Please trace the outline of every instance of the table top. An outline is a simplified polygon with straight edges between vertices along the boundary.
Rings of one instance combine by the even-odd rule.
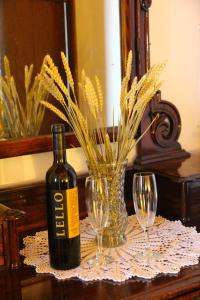
[[[1,291],[0,300],[31,300],[35,299],[40,300],[60,300],[64,299],[71,300],[108,300],[113,299],[117,300],[122,299],[128,300],[135,299],[150,300],[165,299],[197,299],[200,294],[200,264],[191,267],[183,268],[179,274],[175,276],[159,276],[152,280],[142,280],[137,278],[133,278],[119,284],[117,284],[107,280],[103,281],[85,282],[77,279],[63,280],[65,281],[55,279],[54,276],[46,274],[37,274],[34,268],[29,266],[24,266],[17,270],[11,271],[7,271],[5,270],[0,272],[0,287]]]
[[[198,152],[193,152],[195,153],[191,153],[191,156],[185,159],[175,159],[168,161],[169,160],[153,163],[154,164],[145,165],[145,170],[153,171],[157,174],[162,176],[167,177],[175,181],[183,182],[189,180],[200,179],[200,153]]]

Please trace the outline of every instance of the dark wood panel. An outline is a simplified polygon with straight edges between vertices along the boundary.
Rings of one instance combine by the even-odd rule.
[[[164,178],[160,176],[156,176],[158,192],[158,207],[157,214],[159,214],[167,218],[167,219],[174,220],[178,219],[182,220],[184,217],[182,213],[180,197],[181,193],[181,186],[178,185],[169,179],[168,178]]]
[[[200,231],[200,179],[197,179],[187,183],[188,188],[187,195],[188,193],[188,198],[187,200],[188,204],[188,208],[189,220],[188,221],[189,225],[194,226],[196,226],[198,231]]]
[[[3,250],[3,236],[2,232],[3,234],[3,229],[1,223],[0,225],[0,266],[3,265],[4,265],[5,261],[4,263]]]

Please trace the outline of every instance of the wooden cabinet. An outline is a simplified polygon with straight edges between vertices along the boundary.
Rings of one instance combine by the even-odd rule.
[[[157,181],[158,191],[158,214],[159,214],[171,220],[180,219],[186,226],[196,226],[198,231],[200,231],[200,153],[193,153],[190,157],[184,160],[176,160],[164,161],[154,164],[150,164],[147,166],[145,166],[145,170],[151,170],[155,172]]]

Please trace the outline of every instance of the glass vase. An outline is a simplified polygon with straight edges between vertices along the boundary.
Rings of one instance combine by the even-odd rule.
[[[121,245],[126,242],[125,230],[126,230],[128,220],[128,216],[124,199],[124,188],[125,172],[127,164],[127,159],[123,163],[119,164],[114,163],[108,164],[98,164],[98,167],[92,166],[88,161],[87,163],[90,175],[94,176],[101,175],[106,176],[108,181],[109,189],[109,225],[104,229],[103,236],[103,247],[116,247]]]

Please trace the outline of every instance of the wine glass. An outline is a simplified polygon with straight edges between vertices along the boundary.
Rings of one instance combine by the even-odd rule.
[[[141,173],[135,173],[133,177],[133,200],[136,216],[138,221],[140,225],[144,231],[145,237],[145,244],[146,248],[145,248],[144,252],[139,254],[138,257],[149,261],[150,258],[157,258],[158,254],[154,252],[150,249],[149,236],[149,229],[154,223],[157,207],[157,192],[156,181],[154,173],[150,172],[143,172]]]
[[[105,265],[107,263],[112,263],[112,258],[104,254],[102,243],[102,237],[104,228],[108,225],[109,219],[109,208],[108,189],[108,185],[107,178],[102,176],[97,177],[90,176],[86,178],[85,188],[86,194],[85,200],[88,214],[88,218],[91,225],[97,236],[97,240],[98,246],[97,251],[95,257],[91,258],[88,262],[91,266]]]

